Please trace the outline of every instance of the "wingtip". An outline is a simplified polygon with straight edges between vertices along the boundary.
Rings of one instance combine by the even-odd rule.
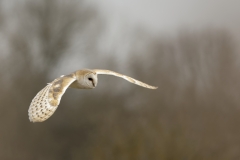
[[[30,117],[29,120],[30,122],[34,123],[34,122]]]
[[[30,116],[29,117],[29,121],[32,123],[39,122],[43,122],[41,121],[40,121]]]
[[[39,120],[29,119],[31,123],[41,122],[43,122]]]

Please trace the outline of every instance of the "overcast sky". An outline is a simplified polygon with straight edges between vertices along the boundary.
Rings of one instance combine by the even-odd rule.
[[[139,26],[144,27],[150,32],[156,33],[157,32],[170,34],[183,29],[198,30],[204,28],[210,28],[227,29],[231,31],[240,40],[240,0],[100,0],[102,1],[95,0],[91,0],[92,4],[97,5],[100,10],[108,19],[113,28],[119,26],[118,24],[127,24],[130,26]]]

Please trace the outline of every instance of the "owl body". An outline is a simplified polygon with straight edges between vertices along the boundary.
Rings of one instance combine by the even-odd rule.
[[[97,74],[105,74],[120,77],[130,82],[143,87],[151,89],[155,89],[158,87],[151,86],[145,83],[144,83],[132,78],[115,72],[107,70],[101,70],[97,69],[93,70],[87,69],[83,69],[85,70],[79,70],[68,75],[62,76],[56,79],[50,83],[40,91],[37,94],[33,99],[31,103],[28,111],[29,119],[32,122],[40,122],[44,121],[53,115],[60,103],[62,97],[68,87],[72,88],[83,89],[92,89],[96,87],[98,82]]]

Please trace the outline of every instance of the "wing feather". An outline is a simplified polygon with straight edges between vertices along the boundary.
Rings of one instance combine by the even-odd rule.
[[[156,89],[159,87],[152,86],[142,82],[131,77],[115,72],[108,70],[94,69],[94,71],[98,74],[112,75],[115,76],[122,78],[134,84],[150,89]]]
[[[33,99],[30,105],[28,112],[29,116],[29,120],[32,122],[40,122],[44,121],[50,117],[55,111],[60,103],[61,98],[65,92],[68,87],[76,80],[76,78],[74,74],[69,74],[71,75],[63,76],[61,77],[54,80],[54,81],[50,83],[40,91],[38,93]]]

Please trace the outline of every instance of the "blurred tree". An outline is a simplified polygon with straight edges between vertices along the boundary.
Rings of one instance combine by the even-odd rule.
[[[52,68],[56,65],[72,46],[72,41],[84,38],[85,42],[94,45],[94,38],[98,33],[95,28],[101,26],[97,13],[94,8],[87,7],[82,1],[45,0],[37,0],[35,1],[26,0],[22,1],[14,1],[13,3],[5,1],[5,4],[9,9],[4,10],[4,14],[0,14],[0,19],[3,27],[0,27],[0,34],[2,33],[4,37],[2,40],[6,45],[0,48],[5,54],[1,55],[1,75],[4,85],[0,90],[1,95],[0,99],[1,103],[0,110],[1,108],[1,126],[2,130],[0,138],[1,142],[6,145],[0,145],[0,158],[6,159],[6,157],[12,159],[36,159],[37,156],[47,159],[51,158],[52,154],[60,149],[56,145],[51,132],[52,126],[47,124],[44,126],[34,126],[28,122],[27,113],[28,107],[32,98],[43,86],[48,80],[48,76]],[[47,148],[45,145],[48,140]],[[9,19],[4,22],[3,19]],[[47,153],[42,155],[43,151]],[[96,27],[91,27],[93,24]],[[86,37],[87,33],[90,36]]]
[[[100,131],[96,136],[89,155],[93,155],[90,159],[152,159],[219,159],[234,159],[240,157],[237,151],[240,147],[239,136],[240,131],[237,126],[240,119],[238,107],[240,103],[236,98],[239,94],[238,87],[239,77],[236,59],[237,55],[234,49],[234,43],[229,34],[222,31],[204,31],[200,33],[188,33],[180,34],[177,39],[165,41],[160,38],[153,38],[148,43],[142,52],[148,53],[144,56],[137,55],[145,55],[138,49],[138,45],[134,46],[136,52],[129,61],[131,67],[140,79],[148,80],[159,85],[159,89],[153,94],[149,93],[138,88],[128,91],[123,98],[125,103],[122,104],[114,110],[109,108],[106,112],[107,118],[103,122],[98,124]],[[148,64],[145,69],[141,62],[147,62],[153,62]],[[124,110],[118,108],[124,106]]]
[[[0,159],[88,159],[99,160],[103,159],[130,160],[162,159],[207,160],[239,159],[240,141],[239,137],[240,131],[238,125],[240,121],[239,114],[239,77],[236,59],[237,55],[230,35],[221,31],[209,31],[197,33],[182,33],[175,39],[165,39],[151,36],[141,31],[141,34],[137,33],[136,39],[131,46],[131,56],[128,61],[124,62],[124,67],[129,69],[132,76],[159,86],[158,90],[154,92],[133,86],[127,83],[127,90],[122,89],[121,85],[115,85],[122,80],[101,77],[100,84],[93,92],[87,91],[82,92],[73,90],[68,90],[53,118],[43,123],[31,124],[27,117],[27,112],[31,99],[49,80],[48,78],[53,69],[70,55],[76,41],[83,41],[88,49],[97,51],[98,38],[102,25],[95,10],[86,6],[83,1],[43,0],[31,1],[27,0],[4,3],[10,5],[10,9],[0,10],[0,38],[1,66],[0,71],[2,87],[0,89]],[[118,62],[114,56],[104,59],[105,68],[115,70]],[[97,57],[95,53],[94,64],[90,64],[96,66],[104,60],[96,62]],[[106,90],[104,84],[109,86]]]

